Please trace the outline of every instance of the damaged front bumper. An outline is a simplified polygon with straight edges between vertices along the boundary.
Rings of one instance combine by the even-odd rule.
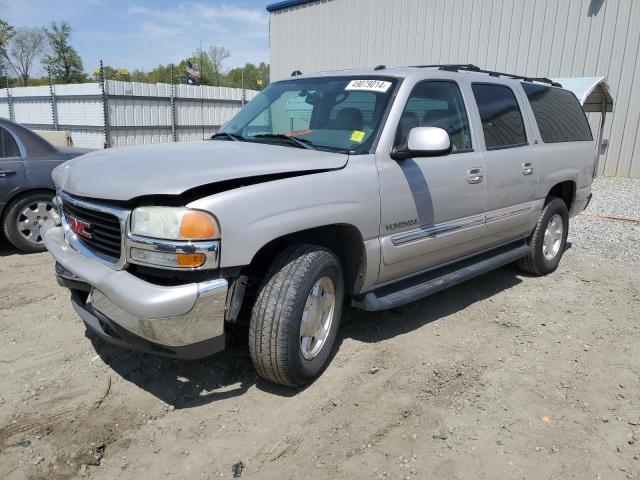
[[[202,358],[223,350],[225,345],[224,326],[228,287],[226,278],[175,286],[163,286],[146,282],[124,270],[114,270],[75,251],[65,239],[62,228],[49,220],[42,229],[43,240],[48,250],[56,260],[56,276],[59,284],[71,290],[73,307],[85,323],[88,329],[109,342],[124,347],[177,358],[190,359]]]

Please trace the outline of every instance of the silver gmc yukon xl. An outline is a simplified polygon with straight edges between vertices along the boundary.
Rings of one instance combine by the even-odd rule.
[[[141,146],[90,153],[57,167],[52,174],[58,191],[54,202],[60,218],[43,227],[44,244],[55,258],[57,281],[71,291],[72,304],[89,331],[116,345],[178,358],[197,359],[225,349],[225,332],[235,324],[247,325],[251,359],[260,376],[283,385],[304,385],[319,375],[330,359],[345,300],[358,309],[377,311],[406,304],[513,261],[532,275],[553,273],[563,254],[570,219],[589,204],[597,154],[587,120],[576,97],[550,80],[484,71],[469,64],[385,69],[352,70],[292,77],[269,85],[208,141]]]

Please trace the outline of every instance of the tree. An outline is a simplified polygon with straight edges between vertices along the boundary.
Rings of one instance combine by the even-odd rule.
[[[0,19],[0,51],[3,51],[7,44],[10,38],[14,32],[14,28],[4,20]]]
[[[254,64],[248,63],[243,67],[235,68],[229,71],[226,84],[232,87],[241,88],[243,85],[245,89],[250,89],[261,90],[267,86],[269,82],[269,64],[261,63],[257,68]]]
[[[215,86],[221,86],[221,78],[222,66],[225,60],[230,57],[230,52],[225,46],[211,45],[208,50],[207,55],[210,62],[213,73],[213,79],[215,83]]]
[[[46,45],[44,31],[40,28],[19,27],[10,37],[7,46],[2,53],[5,60],[14,72],[23,86],[27,86],[28,84],[33,65],[35,60],[42,55]]]
[[[13,35],[14,31],[13,27],[4,20],[0,19],[0,77],[5,76],[5,63],[6,47],[11,36]]]
[[[103,66],[104,74],[104,80],[131,81],[131,76],[128,70],[123,68],[116,68],[106,65]],[[97,81],[101,81],[100,74],[100,68],[96,67],[93,72],[93,79]]]
[[[82,60],[74,48],[70,44],[71,26],[67,23],[62,21],[59,25],[53,20],[50,30],[45,29],[50,49],[50,54],[43,59],[43,65],[49,68],[53,77],[57,80],[63,83],[79,83],[86,80]]]
[[[187,62],[190,62],[198,68],[200,72],[200,77],[196,79],[197,83],[200,85],[214,85],[216,81],[216,76],[214,68],[210,58],[207,52],[199,48],[197,48],[193,53],[191,57],[180,62],[177,67],[180,75],[185,74]]]

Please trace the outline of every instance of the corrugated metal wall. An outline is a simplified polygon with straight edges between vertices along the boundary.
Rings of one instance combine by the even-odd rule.
[[[173,142],[171,95],[171,85],[113,81],[107,80],[105,84],[109,125],[108,132],[110,146],[114,147],[139,144]],[[207,138],[242,108],[243,89],[220,87],[175,85],[175,115],[176,137],[178,141],[192,141]],[[105,130],[102,92],[99,83],[54,85],[56,119],[60,130],[71,131],[74,147],[103,148],[105,141]],[[33,128],[54,129],[54,111],[49,86],[0,89],[0,116],[10,119],[9,100],[10,95],[14,121]],[[258,93],[252,90],[244,90],[245,101],[250,100]]]
[[[287,77],[294,69],[307,72],[379,65],[396,66],[441,63],[472,63],[485,68],[534,76],[562,77],[606,75],[614,97],[614,112],[607,115],[604,138],[609,140],[609,147],[600,162],[600,175],[640,177],[640,141],[635,142],[640,130],[640,1],[624,0],[321,0],[316,2],[273,12],[270,16],[270,40],[271,72],[273,80]],[[599,125],[600,114],[590,114],[590,123],[595,133]]]

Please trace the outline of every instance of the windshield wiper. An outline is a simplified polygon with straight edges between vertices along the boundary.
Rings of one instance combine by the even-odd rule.
[[[244,139],[245,138],[240,135],[233,134],[226,132],[218,132],[211,136],[210,139],[213,140],[217,139],[226,138],[230,139],[234,141],[243,141]]]
[[[252,137],[258,139],[262,138],[267,139],[284,140],[291,144],[295,145],[301,148],[316,150],[317,148],[313,146],[312,142],[306,139],[300,139],[282,134],[259,134]]]

